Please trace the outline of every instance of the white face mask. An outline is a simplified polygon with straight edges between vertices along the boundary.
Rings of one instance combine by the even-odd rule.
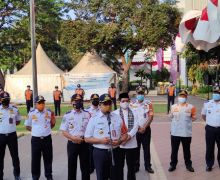
[[[181,105],[182,104],[186,102],[186,98],[178,97],[178,101]]]
[[[124,103],[120,102],[120,107],[123,109],[128,109],[129,105],[129,103],[127,102],[122,102]]]

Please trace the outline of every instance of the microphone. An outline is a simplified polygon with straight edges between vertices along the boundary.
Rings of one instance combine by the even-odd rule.
[[[110,112],[107,113],[107,118],[109,129],[109,134],[111,143],[110,146],[111,146],[110,149],[111,154],[112,166],[115,166],[114,156],[112,142],[111,128],[110,126],[111,124]]]

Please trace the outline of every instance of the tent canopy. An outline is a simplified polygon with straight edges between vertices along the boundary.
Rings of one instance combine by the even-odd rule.
[[[78,64],[68,73],[71,74],[90,74],[107,73],[117,73],[111,69],[108,65],[106,65],[99,55],[95,52],[87,52],[82,58]]]
[[[89,100],[91,95],[91,94],[96,93],[100,94],[107,93],[110,83],[115,82],[116,84],[117,79],[117,75],[115,71],[111,69],[108,65],[106,65],[99,55],[95,52],[87,52],[82,58],[78,64],[68,73],[64,75],[64,87],[65,87],[63,92],[65,99],[63,100],[69,100],[71,96],[75,93],[75,90],[77,86],[77,84],[81,84],[82,88],[86,91],[85,92],[84,100]]]
[[[36,55],[37,69],[37,73],[40,74],[63,74],[63,71],[56,66],[47,55],[43,49],[40,43],[39,43],[36,51]],[[15,75],[32,75],[32,59],[30,59],[28,63],[21,69],[17,72],[16,71]]]
[[[47,102],[53,102],[53,91],[55,86],[59,86],[60,89],[64,88],[63,87],[63,76],[62,78],[63,71],[58,68],[50,59],[46,54],[42,48],[40,44],[39,44],[36,51],[37,70],[38,86],[38,94],[42,95],[46,98]],[[23,68],[14,74],[7,75],[6,77],[5,90],[10,93],[12,102],[18,103],[25,102],[24,92],[25,92],[27,84],[32,86],[32,60],[30,60]]]

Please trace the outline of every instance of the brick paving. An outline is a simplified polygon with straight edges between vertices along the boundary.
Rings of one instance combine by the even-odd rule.
[[[162,178],[160,180],[220,180],[220,169],[216,160],[212,172],[206,172],[205,170],[206,166],[205,161],[205,133],[204,124],[202,120],[200,115],[201,111],[204,101],[197,97],[190,96],[188,99],[190,104],[191,103],[195,105],[197,109],[197,121],[193,123],[193,131],[191,147],[191,151],[192,161],[195,172],[193,173],[187,171],[185,167],[183,156],[182,146],[180,146],[179,151],[178,162],[177,169],[173,172],[168,172],[170,160],[171,147],[170,142],[170,120],[168,116],[164,115],[160,116],[156,115],[155,119],[152,125],[151,124],[152,130],[152,140],[154,144],[162,169],[166,179]],[[154,166],[157,172],[157,164]],[[217,151],[216,154],[217,156]]]
[[[182,152],[182,148],[180,145],[179,154],[179,160],[176,171],[172,172],[173,173],[168,172],[169,165],[170,159],[170,133],[169,135],[170,127],[170,121],[168,115],[165,114],[155,115],[154,121],[152,125],[152,147],[151,145],[152,153],[152,161],[153,167],[156,173],[152,175],[150,175],[144,171],[143,162],[143,155],[141,159],[141,164],[140,171],[137,175],[137,180],[220,180],[220,170],[216,161],[212,172],[205,172],[205,136],[204,125],[200,118],[200,114],[201,110],[204,100],[202,100],[197,97],[190,96],[188,99],[190,103],[196,105],[197,109],[198,120],[193,124],[193,135],[191,147],[193,167],[195,168],[195,172],[193,173],[186,171]],[[66,139],[61,136],[59,134],[53,135],[54,155],[53,169],[54,179],[56,180],[67,179],[67,166],[66,143]],[[23,137],[19,138],[19,152],[21,163],[21,176],[23,180],[31,180],[31,172],[30,168],[31,162],[30,139],[30,135],[28,135]],[[8,150],[6,151],[5,166],[5,180],[13,180],[11,159]],[[156,96],[150,98],[153,102],[157,101],[166,102],[166,96]],[[41,179],[45,180],[44,176],[43,163],[42,164],[42,168]],[[77,180],[81,179],[80,171],[78,165],[78,175]],[[91,180],[96,180],[95,173],[91,174]],[[126,173],[126,167],[125,169],[125,175]]]

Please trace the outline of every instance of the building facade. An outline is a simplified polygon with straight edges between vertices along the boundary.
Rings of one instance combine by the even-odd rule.
[[[177,4],[178,8],[184,13],[190,10],[201,10],[207,5],[207,1],[209,0],[179,0]]]

